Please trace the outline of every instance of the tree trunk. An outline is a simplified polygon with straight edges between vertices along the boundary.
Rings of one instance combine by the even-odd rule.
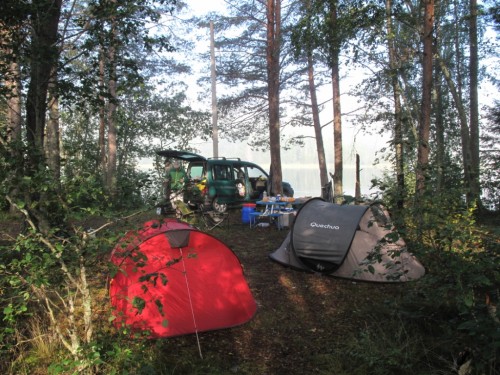
[[[322,130],[319,113],[319,108],[318,104],[314,74],[313,49],[312,41],[308,38],[307,40],[306,50],[307,56],[308,82],[311,101],[311,105],[313,125],[315,133],[316,147],[317,152],[320,176],[320,184],[321,192],[323,192],[323,188],[329,183],[324,145],[322,134]],[[311,13],[311,1],[307,0],[306,4],[307,12]],[[312,28],[308,21],[308,28]]]
[[[57,47],[58,35],[58,29],[62,0],[38,0],[31,3],[33,12],[31,22],[31,41],[29,54],[30,60],[30,74],[26,104],[26,120],[27,160],[25,172],[27,176],[35,176],[39,170],[46,165],[44,150],[48,89],[53,75],[57,70],[59,51]],[[37,229],[43,234],[48,234],[52,225],[62,219],[54,211],[49,198],[54,191],[37,189],[25,192],[26,205],[36,223]]]
[[[38,163],[43,162],[43,149],[45,129],[45,121],[47,106],[47,99],[48,87],[51,76],[56,69],[58,54],[58,50],[56,45],[58,26],[60,15],[62,0],[55,0],[51,1],[43,0],[39,0],[32,5],[36,8],[33,13],[31,42],[30,53],[31,62],[30,69],[30,81],[28,89],[26,107],[26,124],[27,130],[28,152],[30,167],[34,169]]]
[[[18,62],[11,62],[9,65],[9,70],[5,78],[5,86],[8,97],[7,102],[7,140],[14,143],[21,140],[21,91],[20,70]]]
[[[434,97],[433,101],[436,107],[435,115],[436,117],[435,121],[436,133],[436,185],[437,183],[436,189],[438,193],[443,193],[444,186],[445,140],[445,130],[443,116],[444,112],[443,107],[443,101],[442,99],[444,94],[442,88],[442,75],[438,65],[436,66],[435,73],[435,80]]]
[[[359,154],[356,154],[356,173],[355,192],[355,198],[356,202],[360,202],[361,200],[361,193],[360,174],[360,158]]]
[[[281,36],[281,0],[267,0],[267,43],[266,54],[268,81],[269,124],[270,134],[270,146],[271,168],[270,174],[272,179],[271,184],[274,194],[282,194],[282,180],[280,134],[279,101],[279,95],[280,91],[279,82],[280,65],[279,64]]]
[[[429,140],[431,117],[432,81],[432,65],[433,60],[432,56],[433,48],[434,5],[434,0],[425,0],[424,5],[423,38],[423,47],[422,70],[423,71],[421,112],[420,114],[417,164],[416,183],[416,191],[418,196],[421,196],[425,191],[428,172],[429,158]]]
[[[334,136],[334,166],[335,170],[333,179],[334,185],[334,195],[337,200],[342,200],[341,196],[343,195],[343,158],[342,135],[341,113],[340,98],[340,86],[339,82],[340,80],[338,59],[338,55],[334,63],[332,73],[333,99],[334,115],[334,128],[333,132]]]
[[[309,51],[307,59],[308,61],[308,73],[309,89],[311,98],[311,102],[313,122],[314,127],[317,151],[320,174],[320,183],[322,189],[328,182],[328,178],[324,145],[322,134],[317,97],[316,92],[316,88],[314,80],[314,68],[312,59],[312,55]]]
[[[107,141],[108,145],[106,177],[107,181],[107,190],[111,197],[114,197],[116,193],[116,187],[117,157],[117,135],[116,120],[115,116],[117,107],[115,102],[116,98],[116,79],[109,79],[109,93],[111,98],[108,107],[108,137]]]
[[[106,112],[107,102],[103,94],[102,94],[105,90],[106,85],[105,74],[105,69],[106,59],[103,46],[100,47],[99,68],[99,86],[100,93],[99,97],[100,101],[99,114],[99,135],[98,142],[100,155],[99,160],[100,167],[102,174],[103,181],[105,184],[107,180],[106,175],[107,166],[106,149]]]
[[[480,166],[479,145],[479,128],[478,97],[478,44],[477,21],[477,0],[470,0],[469,34],[470,52],[469,79],[470,89],[470,146],[471,164],[470,187],[470,197],[469,204],[477,204],[480,208],[480,194],[481,196],[479,177]]]
[[[404,164],[403,133],[402,117],[401,94],[401,88],[399,83],[397,57],[394,41],[395,36],[393,31],[392,16],[392,0],[386,0],[386,22],[389,62],[394,102],[394,136],[395,158],[396,179],[397,191],[396,205],[398,209],[402,209],[404,205],[405,193]]]
[[[49,85],[49,119],[47,125],[45,145],[45,153],[48,166],[52,173],[55,183],[59,185],[60,179],[60,134],[59,111],[56,81],[56,73],[55,71]]]
[[[6,73],[3,82],[5,88],[7,103],[6,117],[7,125],[6,141],[10,149],[10,155],[13,161],[15,161],[12,165],[16,167],[15,172],[16,177],[21,176],[22,162],[22,152],[18,146],[21,139],[22,128],[21,105],[21,90],[20,67],[17,61],[18,57],[14,53],[13,48],[6,46],[12,41],[10,36],[12,32],[8,30],[1,29],[0,33],[0,37],[5,41],[5,45],[1,46],[2,52],[5,56],[10,56],[11,60],[8,64]],[[19,190],[17,186],[12,186],[9,195],[13,197],[17,196]],[[12,213],[16,212],[15,206],[11,204],[10,209]]]
[[[438,55],[437,59],[442,72],[454,101],[458,114],[460,125],[462,152],[462,156],[464,175],[464,184],[468,190],[470,190],[471,172],[472,166],[470,150],[470,141],[469,130],[467,124],[467,115],[461,99],[460,94],[451,77],[451,75],[443,60]]]
[[[436,150],[435,154],[436,176],[436,192],[439,194],[443,194],[445,186],[444,185],[445,141],[445,126],[444,119],[443,96],[444,95],[442,86],[443,82],[442,75],[438,62],[434,67],[434,78],[433,97],[432,102],[435,109],[435,145]],[[433,56],[438,56],[441,47],[440,42],[442,40],[441,29],[441,12],[437,11],[435,15],[435,37],[436,42],[433,47],[434,49]],[[436,0],[435,8],[439,10],[440,8],[440,4],[439,0]]]
[[[212,109],[212,131],[213,153],[213,157],[218,157],[218,145],[219,141],[218,128],[218,111],[217,107],[216,78],[216,70],[215,47],[214,26],[213,21],[210,21],[210,40],[211,62],[211,87]]]
[[[332,84],[333,100],[333,123],[334,127],[333,131],[334,141],[334,167],[335,169],[333,177],[334,189],[334,200],[338,203],[342,202],[343,190],[343,159],[342,136],[341,111],[340,98],[340,83],[339,62],[340,46],[335,45],[332,49],[330,58],[331,60]],[[337,26],[337,8],[333,4],[330,13],[332,29],[333,31]]]
[[[106,190],[112,199],[116,196],[117,170],[117,133],[116,120],[117,98],[117,84],[116,61],[115,63],[116,56],[115,37],[114,40],[111,41],[107,56],[108,67],[109,69],[108,88],[109,100],[107,116],[108,131],[107,146]],[[112,35],[116,36],[116,29],[115,20],[112,20],[111,24],[112,30]]]

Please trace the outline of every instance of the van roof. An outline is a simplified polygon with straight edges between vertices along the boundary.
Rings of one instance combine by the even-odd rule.
[[[219,157],[214,157],[206,158],[200,155],[191,152],[178,150],[157,150],[156,154],[163,157],[170,158],[179,159],[188,162],[200,162],[213,161],[230,162],[236,166],[251,166],[260,168],[260,166],[252,162],[247,161],[243,161],[237,157],[233,158]]]

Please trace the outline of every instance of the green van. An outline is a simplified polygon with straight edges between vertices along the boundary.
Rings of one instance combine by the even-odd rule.
[[[206,207],[210,207],[219,212],[225,212],[229,205],[238,205],[243,203],[254,202],[262,198],[265,190],[270,196],[274,194],[268,185],[269,175],[258,165],[247,161],[243,161],[239,158],[227,158],[223,157],[213,158],[207,158],[190,152],[174,150],[163,150],[155,152],[160,156],[173,160],[178,159],[187,163],[186,172],[187,178],[184,189],[184,201],[192,206],[204,205]],[[283,195],[293,197],[294,191],[289,183],[283,182]]]

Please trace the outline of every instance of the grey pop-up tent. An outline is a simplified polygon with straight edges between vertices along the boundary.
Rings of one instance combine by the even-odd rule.
[[[405,242],[399,235],[391,221],[387,211],[381,204],[361,205],[338,205],[324,201],[320,198],[315,198],[306,202],[298,212],[292,228],[279,248],[269,255],[271,259],[287,266],[302,270],[358,280],[377,282],[401,282],[418,279],[426,273],[421,263],[408,251]]]

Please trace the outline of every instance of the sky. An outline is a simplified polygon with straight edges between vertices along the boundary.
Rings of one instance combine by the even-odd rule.
[[[193,9],[193,12],[198,15],[202,15],[214,11],[220,12],[224,10],[226,6],[225,0],[189,0],[188,3],[190,8]]]

